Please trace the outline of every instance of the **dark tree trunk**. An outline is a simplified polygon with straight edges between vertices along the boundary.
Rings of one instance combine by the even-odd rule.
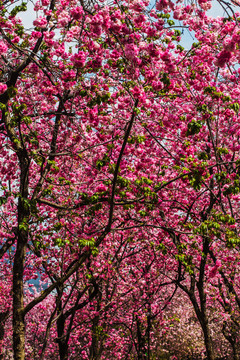
[[[204,305],[202,303],[201,309],[200,309],[196,298],[194,294],[190,294],[189,296],[195,310],[198,319],[202,329],[204,337],[205,348],[206,350],[207,360],[215,360],[214,350],[213,347],[212,338],[210,332],[208,321],[206,313],[206,309]]]
[[[215,358],[213,346],[212,339],[210,333],[208,323],[207,325],[206,321],[202,327],[204,335],[204,340],[206,349],[207,359],[210,360],[215,360]]]
[[[66,343],[65,332],[64,333],[65,325],[65,317],[63,313],[62,312],[62,305],[61,301],[60,301],[57,312],[58,312],[59,316],[57,322],[57,328],[58,338],[57,343],[58,341],[59,352],[60,360],[67,360],[68,358],[68,344]],[[62,288],[59,293],[60,298],[62,295]]]
[[[145,338],[143,334],[142,335],[141,327],[141,323],[139,319],[137,317],[137,329],[138,347],[138,360],[147,360],[147,356],[146,354],[147,352],[145,346]]]
[[[25,360],[25,335],[24,312],[23,314],[24,306],[23,286],[24,282],[23,276],[27,242],[28,242],[28,237],[29,217],[30,211],[28,201],[28,175],[29,161],[26,152],[19,153],[20,168],[21,172],[20,177],[20,195],[18,201],[18,223],[17,246],[14,258],[13,273],[13,342],[14,360]]]
[[[99,316],[95,316],[92,322],[92,342],[90,350],[90,359],[93,360],[97,360],[100,358],[98,349],[99,347],[99,338],[100,336],[98,327],[99,321]]]

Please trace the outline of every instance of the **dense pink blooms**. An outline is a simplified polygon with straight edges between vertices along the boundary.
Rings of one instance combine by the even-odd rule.
[[[230,60],[232,56],[232,53],[230,51],[226,50],[222,50],[217,57],[216,65],[220,67],[224,67]]]
[[[3,94],[7,89],[7,85],[3,83],[0,83],[0,94]]]
[[[71,55],[71,60],[77,68],[78,67],[83,67],[85,63],[86,58],[86,54],[82,51],[81,51],[76,54],[72,56]]]
[[[126,44],[125,49],[125,53],[127,58],[131,60],[135,59],[139,52],[138,46],[132,43],[128,44]]]
[[[0,53],[3,54],[7,52],[8,48],[6,44],[2,41],[0,41]]]
[[[72,17],[76,20],[79,20],[82,16],[84,13],[83,9],[81,8],[83,7],[76,7],[72,9],[71,8],[71,13]]]
[[[47,24],[47,19],[44,17],[41,16],[39,17],[35,20],[33,21],[33,25],[40,28],[45,28]]]
[[[0,344],[0,357],[6,359],[46,360],[57,359],[170,359],[233,359],[239,350],[240,246],[239,212],[240,194],[240,34],[239,15],[230,4],[225,3],[227,16],[211,17],[207,11],[212,3],[206,0],[191,2],[164,0],[132,0],[119,2],[63,0],[33,0],[33,10],[29,2],[10,6],[7,10],[0,4],[0,287]],[[195,40],[186,44],[186,33]]]
[[[58,16],[58,25],[62,26],[60,27],[64,26],[63,27],[67,25],[68,24],[70,20],[70,16],[68,12],[66,11],[61,11],[61,12]]]
[[[173,6],[173,2],[172,4],[171,0],[159,0],[156,4],[156,9],[160,11],[161,11],[168,7],[168,6],[172,7]]]

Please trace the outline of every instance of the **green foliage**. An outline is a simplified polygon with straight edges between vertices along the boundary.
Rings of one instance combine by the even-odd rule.
[[[0,110],[2,111],[6,111],[6,105],[2,103],[0,103]]]
[[[235,247],[240,245],[240,237],[238,237],[235,231],[228,229],[226,229],[225,234],[226,244],[228,248],[235,248]]]
[[[139,144],[143,143],[146,139],[147,138],[143,135],[144,136],[140,135],[138,135],[134,136],[128,137],[130,138],[126,141],[130,144]]]
[[[190,123],[188,123],[187,136],[192,135],[198,134],[200,131],[202,127],[202,122],[199,120],[196,121],[194,118]]]
[[[96,105],[100,105],[102,103],[107,103],[111,96],[112,95],[108,92],[103,94],[97,93],[96,92],[96,96],[91,99],[87,104],[87,106],[91,108],[95,106]],[[84,90],[82,93],[85,94],[81,96],[86,96]]]
[[[96,167],[98,170],[102,170],[100,169],[103,168],[108,162],[109,164],[110,159],[108,155],[109,154],[105,154],[103,158],[96,161]]]
[[[234,104],[230,104],[229,107],[230,108],[234,110],[237,115],[239,111],[239,104],[237,103],[232,103]]]
[[[141,112],[142,111],[138,108],[136,106],[133,110],[136,115],[139,115]]]
[[[58,180],[60,184],[71,185],[71,181],[66,179],[63,177],[59,177]],[[53,165],[52,168],[54,171],[55,169],[57,173],[59,169],[60,168],[56,167],[56,165]]]
[[[143,176],[144,177],[142,177],[139,179],[135,180],[135,184],[139,186],[139,185],[148,184],[146,185],[151,185],[153,183],[151,179],[148,178]]]
[[[54,241],[54,245],[61,248],[62,247],[63,247],[68,243],[66,239],[63,239],[59,237],[60,238],[56,238]]]
[[[198,159],[201,160],[207,160],[208,158],[208,154],[204,151],[200,152],[198,155]]]
[[[170,18],[170,14],[169,13],[165,14],[166,13],[164,13],[158,14],[158,17],[164,19],[169,19]]]
[[[23,221],[24,222],[19,223],[19,230],[22,231],[28,231],[29,225],[27,221],[27,219]]]
[[[20,12],[25,12],[27,9],[27,3],[23,2],[21,3],[23,4],[14,7],[11,11],[10,14],[11,16],[15,16]]]
[[[147,216],[148,212],[147,214],[147,211],[143,210],[141,210],[138,212],[141,217],[143,217]]]
[[[217,151],[219,155],[225,154],[224,155],[229,153],[229,150],[226,148],[219,147],[218,146]]]
[[[94,216],[96,212],[100,210],[101,208],[102,210],[102,205],[101,203],[97,203],[93,205],[86,211],[87,216],[88,215]]]
[[[223,234],[224,233],[226,237],[228,246],[232,241],[233,245],[238,243],[238,238],[233,230],[226,228],[226,226],[235,224],[235,219],[230,216],[231,215],[220,213],[214,213],[213,211],[211,219],[206,220],[203,222],[198,226],[192,229],[194,234],[198,234],[204,236],[208,236],[213,235],[221,238]]]
[[[91,254],[94,256],[97,256],[99,251],[97,247],[95,245],[95,239],[93,238],[89,238],[91,239],[80,239],[78,242],[80,248],[87,247],[91,250]]]
[[[240,181],[238,176],[231,185],[223,191],[223,195],[227,196],[228,195],[232,194],[235,195],[239,193],[240,191]]]
[[[1,206],[7,202],[7,198],[9,197],[5,196],[1,196],[0,199],[0,206]]]
[[[120,176],[118,176],[117,181],[117,183],[121,188],[125,188],[130,189],[131,180],[130,182],[130,180]]]
[[[191,171],[188,175],[185,175],[188,177],[190,185],[196,190],[198,190],[200,189],[202,185],[203,175],[204,163],[202,168],[196,168]],[[192,166],[197,166],[197,164],[193,163]]]
[[[184,51],[184,47],[178,44],[177,47],[177,48],[180,52]]]
[[[214,86],[208,86],[204,89],[204,93],[209,95],[213,98],[211,99],[220,99],[224,102],[229,101],[231,100],[230,96],[226,95],[223,94],[225,93],[219,92],[218,92]]]
[[[163,255],[166,255],[168,251],[167,250],[166,246],[162,243],[160,243],[160,244],[156,246],[156,250],[160,251]]]
[[[163,76],[162,74],[161,80],[167,89],[170,85],[170,81],[169,77],[167,73],[163,73]]]

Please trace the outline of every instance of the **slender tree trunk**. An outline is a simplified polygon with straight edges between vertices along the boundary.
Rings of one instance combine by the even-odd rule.
[[[210,332],[208,319],[207,312],[207,305],[206,307],[207,300],[207,296],[204,287],[205,272],[206,268],[207,258],[209,251],[209,241],[208,237],[204,237],[203,240],[203,255],[201,260],[199,278],[197,283],[197,287],[200,301],[200,305],[199,320],[203,330],[205,346],[208,360],[215,360],[215,358],[212,339]],[[212,199],[211,199],[210,203],[213,204]]]
[[[23,274],[24,262],[26,250],[25,241],[26,239],[22,231],[19,237],[16,251],[15,255],[13,271],[13,340],[14,360],[25,360],[25,328],[23,312],[24,305],[23,300]]]
[[[59,354],[60,360],[67,360],[68,358],[68,344],[66,343],[65,330],[64,332],[65,326],[65,319],[64,315],[62,311],[62,306],[61,297],[63,292],[63,288],[61,287],[62,288],[58,288],[58,296],[57,303],[58,301],[57,310],[58,315],[57,324],[57,331],[58,337],[57,341],[59,350]]]
[[[215,360],[214,350],[213,347],[212,338],[210,332],[208,321],[206,313],[206,310],[205,305],[204,307],[202,303],[201,309],[201,311],[197,305],[197,301],[195,297],[193,298],[192,296],[191,300],[195,309],[198,319],[202,328],[203,333],[204,337],[204,341],[206,350],[207,360]]]
[[[207,359],[210,360],[215,360],[215,358],[213,346],[212,339],[210,334],[209,327],[207,323],[205,323],[202,327],[204,335],[204,340],[206,349]]]
[[[195,293],[188,293],[190,299],[192,303],[203,332],[204,338],[205,347],[207,356],[207,360],[215,360],[214,350],[213,347],[212,338],[210,332],[208,320],[206,312],[205,300],[205,296],[203,296],[203,292],[201,295],[202,288],[199,292],[200,292],[201,305],[201,309],[199,306],[196,298],[194,294]]]
[[[99,354],[98,350],[99,346],[99,338],[100,336],[98,328],[99,320],[99,316],[95,316],[93,320],[92,321],[92,343],[90,349],[90,360],[98,360],[99,358]]]
[[[137,329],[138,347],[138,360],[147,360],[145,344],[145,339],[143,334],[142,333],[141,327],[141,323],[139,319],[137,317],[136,323],[137,321]]]
[[[60,315],[57,321],[58,342],[60,360],[67,360],[68,358],[68,344],[66,343],[64,330],[65,326],[65,319],[63,314],[60,314]]]
[[[213,347],[212,338],[210,332],[208,321],[205,312],[200,312],[200,310],[198,307],[197,302],[195,297],[190,297],[191,300],[195,309],[195,311],[202,329],[204,337],[205,348],[206,350],[207,360],[215,360],[214,350]]]
[[[29,163],[26,152],[23,151],[19,156],[21,175],[20,173],[20,193],[18,203],[18,223],[17,246],[14,258],[13,273],[13,342],[14,360],[25,360],[25,335],[24,312],[23,314],[24,306],[23,282],[24,265],[26,253],[26,248],[28,240],[28,235],[29,217],[30,211],[28,201],[28,173]]]
[[[68,358],[68,345],[64,342],[66,341],[60,341],[58,342],[59,350],[60,360],[67,360]]]

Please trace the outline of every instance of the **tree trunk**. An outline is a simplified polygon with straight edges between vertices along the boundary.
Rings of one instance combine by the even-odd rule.
[[[137,329],[138,347],[138,360],[147,360],[146,352],[147,352],[145,348],[145,339],[143,334],[142,333],[141,327],[141,323],[139,319],[137,318],[136,322],[137,324]]]
[[[206,351],[207,359],[210,360],[215,360],[215,357],[213,347],[212,339],[210,334],[209,327],[207,323],[205,323],[202,327],[204,335],[204,339]]]
[[[60,314],[60,315],[57,321],[58,342],[60,360],[67,360],[68,358],[68,345],[66,342],[64,330],[65,324],[65,319],[63,314]]]
[[[21,175],[20,173],[20,195],[18,201],[18,223],[17,246],[14,258],[13,273],[13,342],[14,360],[25,360],[25,335],[24,312],[23,314],[24,306],[23,282],[24,265],[26,253],[26,248],[28,240],[29,217],[30,211],[28,202],[28,174],[29,162],[26,153],[20,153],[19,156]]]
[[[198,305],[198,303],[194,293],[189,293],[189,296],[195,310],[198,319],[202,329],[204,337],[205,348],[206,350],[207,360],[215,360],[214,350],[213,347],[212,338],[210,332],[206,311],[205,302],[202,298],[201,309]]]
[[[57,310],[58,315],[57,324],[57,331],[58,337],[57,341],[59,350],[59,354],[60,360],[67,360],[68,358],[68,341],[66,341],[65,330],[65,325],[66,319],[62,311],[62,306],[61,297],[63,293],[63,288],[61,287],[62,288],[58,288],[58,296],[57,303],[58,301]]]
[[[93,320],[92,321],[92,341],[90,349],[90,360],[94,360],[98,359],[98,343],[99,335],[98,328],[99,320],[99,316],[95,316]]]

